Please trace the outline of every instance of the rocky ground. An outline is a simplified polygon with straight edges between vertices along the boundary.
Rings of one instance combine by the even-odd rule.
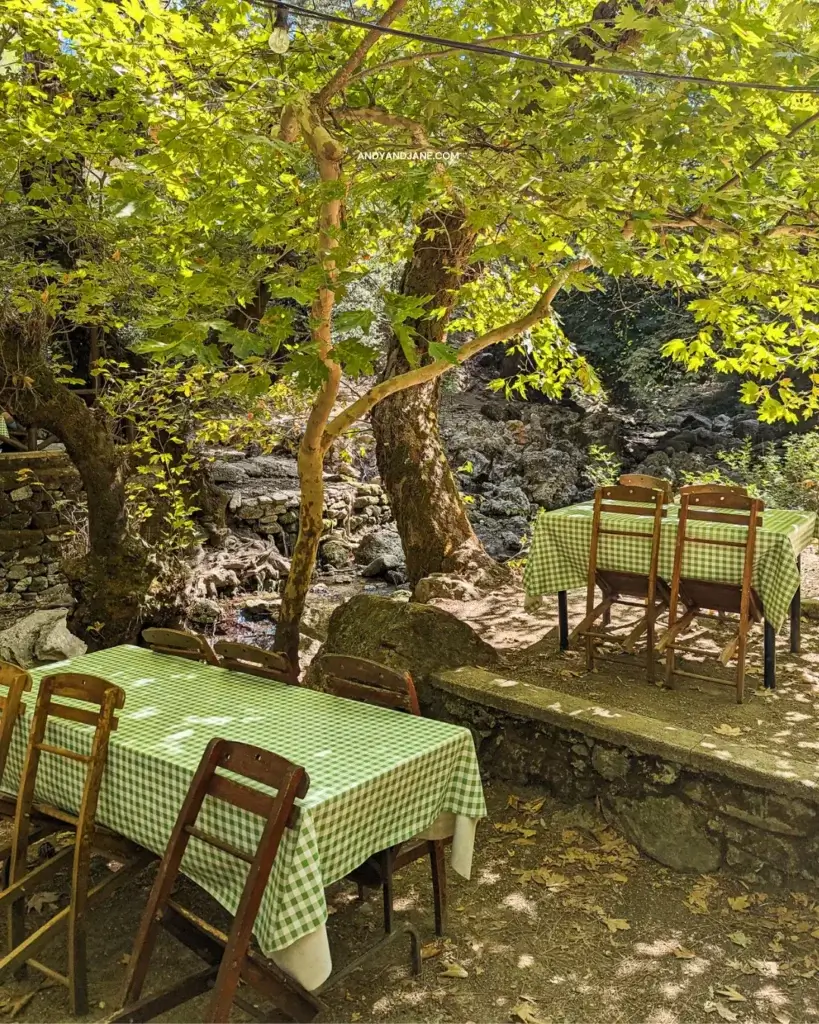
[[[725,1021],[741,1024],[798,1024],[819,1018],[819,906],[812,892],[768,890],[723,877],[678,875],[641,856],[590,806],[567,807],[534,791],[487,786],[489,818],[479,829],[472,881],[450,874],[450,916],[446,940],[433,940],[430,885],[426,867],[421,861],[398,875],[396,904],[421,930],[424,961],[420,978],[410,977],[406,950],[396,946],[328,995],[328,1021],[505,1022],[516,1024],[575,1024],[604,1021],[646,1024],[708,1024]],[[115,1005],[126,961],[151,880],[149,871],[92,916],[89,943],[91,1011],[83,1020],[99,1020]],[[352,887],[340,882],[328,891],[330,944],[338,968],[379,937],[378,895],[359,905]],[[30,977],[5,986],[0,994],[0,1014],[33,1023],[68,1019],[64,990],[50,982]],[[165,985],[200,966],[192,955],[163,934],[158,945],[149,985]],[[67,879],[60,878],[49,901],[29,907],[29,929],[67,900]],[[178,900],[219,921],[220,913],[201,892],[185,882],[177,894]],[[201,1000],[163,1017],[179,1022],[201,1019]],[[62,968],[62,949],[54,947],[44,959]],[[231,1019],[248,1019],[237,1009]]]

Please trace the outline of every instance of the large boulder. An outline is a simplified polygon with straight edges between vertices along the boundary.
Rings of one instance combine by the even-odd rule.
[[[393,528],[385,527],[385,528],[364,534],[357,546],[355,552],[355,561],[359,564],[367,566],[377,559],[382,557],[386,569],[396,568],[404,563],[404,554],[400,537],[397,531]]]
[[[442,669],[468,665],[490,667],[498,662],[497,652],[480,638],[471,627],[448,612],[430,605],[400,602],[369,594],[361,594],[337,607],[330,618],[327,639],[320,652],[364,657],[404,670],[409,670],[417,684],[424,684],[431,673]]]
[[[0,659],[18,665],[23,668],[79,656],[87,652],[86,644],[70,632],[67,626],[67,611],[63,609],[42,609],[29,614],[0,633]]]

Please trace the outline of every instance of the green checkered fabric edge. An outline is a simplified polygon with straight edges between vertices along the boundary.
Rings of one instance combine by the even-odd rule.
[[[524,579],[527,598],[586,587],[594,505],[588,502],[549,512],[541,510],[536,519]],[[810,512],[772,509],[763,512],[763,526],[757,534],[752,584],[761,600],[767,620],[778,630],[787,618],[789,605],[800,584],[797,556],[813,541],[817,514]],[[604,513],[604,520],[647,535],[644,541],[641,537],[600,535],[598,562],[601,569],[647,573],[649,566],[653,522],[651,518],[618,513]],[[701,544],[686,545],[683,575],[715,582],[741,584],[744,549]],[[673,566],[679,508],[671,505],[662,527],[659,563],[659,576],[670,582]],[[689,534],[708,539],[734,539],[745,533],[740,527],[721,523],[691,522]]]
[[[215,736],[252,743],[306,767],[311,780],[296,829],[286,830],[257,918],[255,935],[266,954],[284,948],[319,927],[327,918],[324,888],[348,874],[371,854],[414,837],[445,811],[480,818],[486,810],[474,744],[469,730],[443,722],[413,716],[129,646],[120,646],[34,670],[35,694],[27,695],[25,714],[15,731],[3,783],[5,792],[17,791],[38,681],[52,671],[81,671],[101,676],[125,689],[126,701],[110,745],[97,816],[98,822],[161,855],[206,744]],[[183,861],[183,871],[234,913],[247,875],[245,864],[192,838]],[[81,799],[84,765],[44,753],[38,774],[36,797],[76,814]],[[209,798],[200,815],[200,827],[253,854],[262,830],[261,818]],[[45,741],[83,753],[90,752],[91,728],[57,719],[50,721]]]

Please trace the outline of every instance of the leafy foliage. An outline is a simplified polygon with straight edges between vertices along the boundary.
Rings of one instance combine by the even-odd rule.
[[[208,448],[218,443],[245,446],[251,442],[269,451],[281,440],[281,433],[272,427],[270,413],[292,407],[292,398],[284,386],[265,387],[263,395],[256,396],[246,388],[243,367],[215,371],[200,364],[183,365],[166,363],[157,365],[135,374],[127,364],[101,359],[94,372],[100,387],[98,406],[113,422],[124,423],[128,439],[125,448],[130,475],[127,486],[130,529],[150,539],[153,555],[165,575],[173,575],[199,537],[194,514],[198,512],[205,464],[209,461]]]
[[[748,486],[749,492],[762,498],[770,507],[804,509],[819,512],[819,433],[813,431],[790,437],[778,443],[770,443],[755,449],[748,438],[740,448],[718,453],[716,467],[703,474],[687,474],[687,482],[741,483]]]

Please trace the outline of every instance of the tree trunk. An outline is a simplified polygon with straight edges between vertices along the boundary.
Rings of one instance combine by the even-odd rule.
[[[375,406],[372,416],[378,466],[404,548],[410,580],[413,584],[432,572],[470,572],[493,565],[474,532],[468,518],[440,438],[438,422],[440,379],[393,394]],[[431,295],[430,308],[443,308],[447,311],[441,318],[422,321],[414,325],[426,342],[443,340],[455,295],[475,243],[475,232],[466,225],[463,211],[430,211],[422,218],[413,252],[400,287],[403,294],[416,296]],[[407,371],[410,367],[395,336],[390,337],[384,380]]]
[[[298,675],[299,627],[314,570],[323,527],[324,486],[323,475],[324,452],[311,450],[303,440],[299,454],[299,478],[301,493],[300,499],[299,530],[292,556],[290,568],[282,595],[275,640],[275,649],[286,654],[293,668],[294,675]]]
[[[20,387],[14,379],[0,377],[0,400],[22,424],[43,427],[59,438],[80,474],[87,497],[89,538],[87,554],[65,565],[66,573],[74,586],[78,601],[70,620],[71,628],[93,648],[132,641],[138,635],[149,587],[155,574],[149,560],[149,550],[127,532],[125,476],[122,458],[107,424],[77,395],[56,381],[42,354],[42,345],[34,344],[7,323],[0,339],[0,352],[5,366],[13,366],[31,380],[28,386]]]

